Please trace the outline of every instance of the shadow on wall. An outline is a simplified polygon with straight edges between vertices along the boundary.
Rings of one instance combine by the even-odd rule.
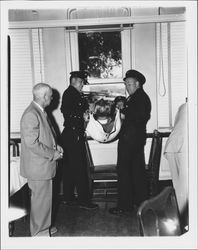
[[[62,170],[63,162],[64,161],[60,160],[59,159],[58,164],[59,167],[57,168],[56,175],[53,180],[53,198],[52,217],[52,224],[53,226],[56,219],[57,214],[59,205],[59,201],[60,185],[62,178],[62,174],[63,168]],[[46,109],[46,111],[53,127],[56,133],[57,137],[57,141],[60,146],[60,137],[61,133],[59,127],[53,114],[53,111],[58,109],[60,102],[60,94],[57,89],[52,88],[53,96],[53,98],[50,104]]]
[[[58,142],[60,142],[60,133],[61,135],[59,127],[54,117],[53,112],[55,110],[59,107],[60,99],[60,94],[57,89],[52,88],[53,96],[53,98],[50,104],[46,109],[46,111],[53,127],[55,131],[57,136]]]

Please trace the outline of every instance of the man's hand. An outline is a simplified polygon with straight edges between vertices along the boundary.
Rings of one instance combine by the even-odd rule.
[[[57,150],[61,153],[63,154],[64,150],[63,152],[63,148],[59,145],[57,145]]]
[[[55,161],[61,159],[62,159],[63,156],[61,154],[57,149],[54,154],[54,156],[53,160]]]
[[[86,111],[83,115],[84,121],[87,122],[89,121],[89,111]]]
[[[58,160],[63,158],[63,150],[61,146],[59,145],[57,145],[57,150],[55,152],[54,156],[54,160]]]

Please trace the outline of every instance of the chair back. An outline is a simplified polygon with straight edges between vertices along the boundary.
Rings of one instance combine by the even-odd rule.
[[[91,153],[87,139],[85,141],[86,154],[87,166],[88,180],[89,184],[89,188],[90,196],[92,196],[93,192],[93,179],[94,165]]]
[[[175,194],[174,188],[170,186],[167,187],[159,194],[157,196],[143,202],[140,206],[137,213],[139,228],[141,236],[176,236],[181,235],[181,229],[179,212]]]
[[[152,141],[149,158],[148,166],[147,166],[149,182],[149,188],[148,186],[149,192],[149,197],[151,197],[155,196],[158,192],[158,187],[159,173],[161,156],[162,146],[162,137],[160,133],[156,130],[154,130],[153,134]]]
[[[15,157],[20,155],[19,148],[19,144],[15,141],[11,139],[10,140],[9,142],[10,146],[10,155],[11,157]]]
[[[20,143],[20,139],[10,139],[9,143],[10,147],[10,162],[8,172],[9,170],[9,187],[10,185],[9,200],[8,218],[9,222],[9,236],[13,236],[14,228],[14,222],[19,219],[25,217],[29,212],[30,204],[29,193],[29,189],[27,185],[27,180],[21,176],[20,175]]]

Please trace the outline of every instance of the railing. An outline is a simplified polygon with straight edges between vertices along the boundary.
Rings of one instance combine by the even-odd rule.
[[[153,133],[147,133],[146,136],[148,138],[152,138],[151,149],[150,148],[149,160],[148,164],[144,167],[146,168],[149,182],[148,190],[149,192],[149,196],[151,197],[155,196],[158,192],[159,182],[159,175],[160,163],[162,146],[163,138],[165,138],[169,137],[170,133],[171,132],[159,132],[159,131],[155,129]],[[94,177],[94,166],[90,149],[88,144],[86,144],[87,148],[87,157],[89,169],[91,172],[89,170],[90,182],[90,187],[92,186],[92,182]],[[19,138],[11,138],[10,141],[10,145],[13,146],[13,156],[19,156],[20,154],[20,149],[19,144],[21,143],[21,139]],[[112,164],[111,166],[107,166],[107,171],[108,178],[112,173],[113,178],[110,178],[109,178],[112,182],[114,177],[115,180],[117,175],[112,172]],[[103,176],[99,170],[99,174],[96,176]],[[88,137],[87,139],[89,140],[93,140],[94,139]],[[103,171],[105,174],[105,169],[103,165]],[[108,167],[110,167],[111,171],[108,170]],[[115,169],[115,173],[116,173],[116,167]],[[97,180],[99,182],[98,177]],[[99,168],[98,165],[97,168]]]

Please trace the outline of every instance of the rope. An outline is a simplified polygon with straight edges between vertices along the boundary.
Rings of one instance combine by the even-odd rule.
[[[158,79],[159,87],[159,95],[163,97],[164,96],[166,95],[166,87],[164,73],[164,64],[163,53],[162,36],[162,25],[160,22],[159,26],[160,30],[159,29],[160,36],[159,53],[159,81]],[[162,86],[161,83],[161,75],[162,77]]]
[[[41,44],[40,33],[40,29],[38,29],[38,37],[39,51],[39,56],[40,64],[40,68],[41,82],[43,82],[42,65],[42,62],[41,55],[42,57],[41,52]]]

